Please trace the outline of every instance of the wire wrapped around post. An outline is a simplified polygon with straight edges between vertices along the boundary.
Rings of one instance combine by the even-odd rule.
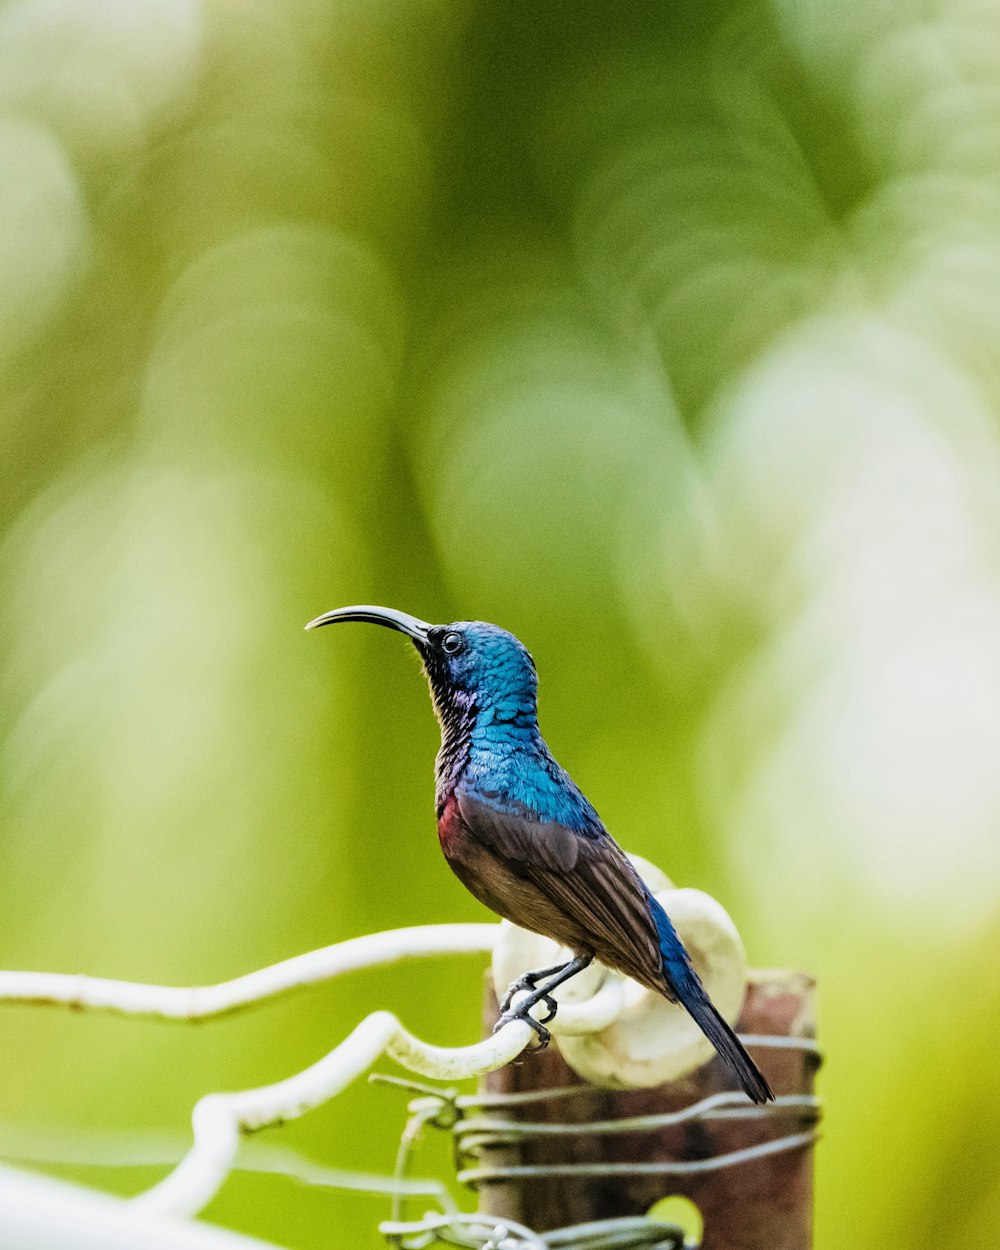
[[[738,1031],[778,1095],[776,1103],[760,1108],[732,1090],[729,1074],[717,1058],[681,1080],[648,1089],[610,1090],[582,1084],[553,1047],[483,1077],[475,1103],[455,1130],[461,1179],[479,1188],[481,1215],[519,1221],[541,1231],[588,1221],[643,1215],[664,1196],[681,1195],[696,1205],[704,1222],[703,1250],[809,1250],[812,1236],[812,1154],[820,1111],[812,1083],[820,1059],[815,1040],[814,983],[798,973],[770,972],[752,976]],[[485,1024],[488,1033],[496,1019],[496,998],[487,978]]]

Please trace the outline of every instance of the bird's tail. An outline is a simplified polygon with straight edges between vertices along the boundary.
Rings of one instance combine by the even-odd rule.
[[[768,1083],[732,1029],[712,1003],[670,919],[655,899],[650,899],[659,936],[665,974],[672,993],[688,1012],[734,1074],[742,1088],[755,1103],[764,1103],[775,1098]]]

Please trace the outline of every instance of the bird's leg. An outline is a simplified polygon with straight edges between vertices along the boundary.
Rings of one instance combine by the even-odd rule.
[[[530,1008],[543,1000],[549,1011],[546,1023],[556,1015],[557,1004],[550,992],[587,967],[593,961],[593,954],[579,955],[566,964],[534,974],[536,981],[547,975],[548,979],[539,987],[534,987],[531,993],[515,1005],[504,1011],[494,1027],[494,1032],[513,1020],[522,1020],[529,1024],[539,1038],[539,1049],[546,1047],[551,1037],[548,1030],[530,1014]]]
[[[568,965],[564,962],[549,967],[527,972],[511,983],[508,987],[500,1003],[499,1008],[501,1015],[505,1014],[509,1009],[513,998],[515,994],[527,989],[534,990],[539,981],[562,971]]]

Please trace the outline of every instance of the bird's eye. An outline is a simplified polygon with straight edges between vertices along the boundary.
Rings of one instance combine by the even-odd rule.
[[[459,652],[462,648],[464,644],[461,635],[456,632],[449,632],[443,637],[441,645],[443,650],[446,654],[453,655]]]

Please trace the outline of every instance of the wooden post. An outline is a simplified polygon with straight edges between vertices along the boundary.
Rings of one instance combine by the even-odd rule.
[[[581,1131],[478,1146],[478,1163],[494,1166],[611,1164],[607,1175],[574,1176],[563,1173],[542,1178],[492,1180],[480,1186],[480,1212],[515,1219],[541,1232],[586,1221],[644,1214],[659,1198],[682,1194],[696,1204],[704,1220],[703,1250],[810,1250],[812,1224],[812,1152],[811,1143],[717,1169],[683,1175],[630,1171],[631,1167],[707,1160],[765,1142],[810,1133],[819,1113],[808,1106],[770,1108],[768,1115],[743,1118],[698,1117],[653,1130],[606,1133],[582,1131],[594,1122],[674,1112],[733,1086],[727,1068],[716,1058],[684,1080],[652,1089],[612,1091],[587,1086],[580,1094],[538,1101],[491,1104],[488,1098],[582,1085],[552,1044],[544,1053],[526,1053],[522,1060],[487,1076],[480,1089],[487,1098],[481,1116],[533,1123],[579,1124]],[[801,973],[771,972],[754,974],[738,1026],[741,1034],[804,1040],[804,1046],[748,1044],[777,1095],[811,1095],[818,1056],[810,1041],[815,1037],[814,982]],[[491,1029],[497,1013],[496,1000],[487,977],[486,1028]]]

